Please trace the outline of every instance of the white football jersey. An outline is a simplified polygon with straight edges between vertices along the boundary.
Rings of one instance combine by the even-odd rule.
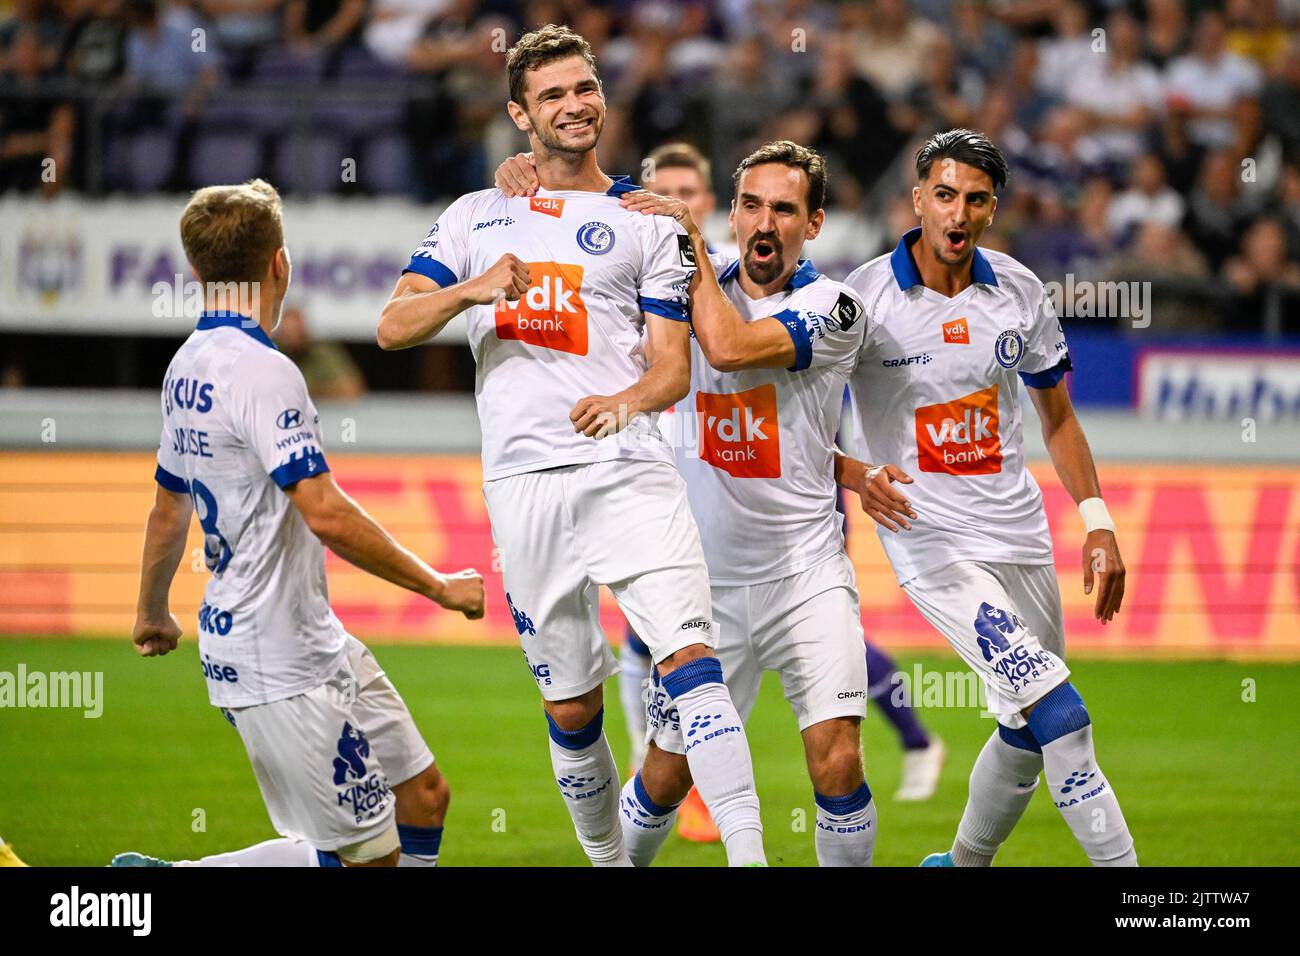
[[[346,632],[329,607],[323,546],[282,490],[298,481],[329,470],[323,454],[319,418],[299,370],[251,320],[233,313],[206,312],[168,366],[162,393],[163,426],[155,480],[167,490],[191,495],[204,538],[203,558],[210,575],[198,621],[200,661],[213,705],[235,707],[266,703],[303,693],[323,684],[346,656]]]
[[[599,440],[576,434],[568,416],[576,403],[588,395],[612,395],[634,384],[648,368],[643,340],[644,311],[685,322],[687,270],[693,261],[688,240],[673,219],[624,211],[618,197],[637,187],[622,176],[606,193],[539,190],[537,197],[508,198],[496,188],[463,195],[445,210],[405,267],[446,287],[481,274],[509,252],[528,264],[532,284],[520,299],[466,309],[468,336],[477,366],[476,387],[485,480],[562,466],[623,458],[671,462],[671,453],[651,418],[645,423]]]
[[[670,435],[700,533],[712,585],[737,586],[776,580],[805,570],[844,550],[842,516],[837,513],[833,463],[834,441],[839,425],[845,386],[862,343],[861,301],[848,287],[818,274],[810,261],[803,259],[785,290],[755,301],[742,290],[738,277],[741,262],[718,261],[719,285],[746,321],[772,316],[783,322],[795,345],[796,361],[790,368],[721,372],[710,366],[697,342],[693,342],[691,392],[675,407]]]
[[[896,464],[915,481],[898,487],[918,514],[909,531],[877,530],[901,584],[930,569],[966,559],[1023,564],[1052,564],[1051,542],[1040,489],[1024,464],[1020,382],[1039,388],[1054,387],[1071,367],[1064,334],[1042,282],[1028,269],[1006,254],[975,249],[971,285],[951,299],[924,286],[908,249],[920,236],[919,228],[906,233],[895,250],[858,268],[845,281],[860,294],[866,315],[863,347],[851,386],[860,456],[874,464]]]

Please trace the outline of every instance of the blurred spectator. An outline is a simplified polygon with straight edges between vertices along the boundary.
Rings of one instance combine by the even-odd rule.
[[[1040,49],[1034,40],[1026,38],[1020,40],[1013,49],[1009,69],[1002,84],[1014,98],[1016,122],[1025,129],[1036,129],[1051,109],[1060,103],[1060,98],[1043,87],[1038,81],[1040,69]]]
[[[1088,140],[1111,162],[1128,162],[1142,150],[1142,135],[1148,125],[1159,115],[1162,99],[1160,79],[1154,68],[1140,59],[1141,34],[1137,23],[1132,16],[1121,12],[1112,14],[1106,21],[1105,52],[1094,54],[1081,63],[1065,89],[1065,101],[1084,111],[1089,129]]]
[[[1234,331],[1264,331],[1274,336],[1284,331],[1295,331],[1300,325],[1297,314],[1300,309],[1300,264],[1287,259],[1285,227],[1276,219],[1267,216],[1256,221],[1244,232],[1239,252],[1225,263],[1223,273],[1234,292]]]
[[[1288,152],[1295,153],[1300,152],[1300,35],[1296,35],[1292,39],[1261,97],[1265,125],[1278,134]]]
[[[1191,140],[1188,130],[1188,119],[1179,113],[1166,113],[1153,137],[1156,145],[1155,149],[1164,165],[1169,182],[1180,194],[1186,196],[1193,189],[1198,178],[1205,151]]]
[[[816,76],[807,104],[793,112],[807,121],[805,129],[788,128],[782,132],[796,141],[809,143],[826,157],[831,169],[828,185],[828,199],[835,204],[856,205],[903,145],[903,134],[892,125],[885,100],[870,82],[855,71],[850,39],[842,34],[832,34],[824,38]]]
[[[283,0],[196,0],[198,7],[210,20],[220,48],[227,57],[226,64],[228,71],[236,78],[246,78],[254,67],[257,56],[278,41],[281,35],[281,8]]]
[[[123,0],[90,0],[71,26],[66,39],[65,73],[71,78],[90,84],[105,84],[119,77],[125,68],[125,47],[127,24]]]
[[[1267,69],[1277,62],[1284,54],[1292,33],[1279,22],[1276,0],[1228,0],[1226,7],[1227,34],[1226,45],[1230,51],[1253,61],[1262,68]],[[1300,12],[1292,0],[1289,4],[1293,27]]]
[[[1233,140],[1232,118],[1234,109],[1240,100],[1257,95],[1262,84],[1261,72],[1254,63],[1225,49],[1226,29],[1222,13],[1207,9],[1199,16],[1196,25],[1192,52],[1175,60],[1167,69],[1166,88],[1169,108],[1187,113],[1191,118],[1190,134],[1194,142],[1208,149],[1220,149],[1229,146]]]
[[[1063,98],[1071,80],[1092,63],[1097,54],[1094,48],[1094,39],[1088,28],[1088,14],[1085,5],[1077,0],[1067,0],[1057,6],[1052,19],[1053,33],[1038,42],[1036,86],[1041,90],[1058,98]]]
[[[66,30],[65,24],[53,2],[49,0],[15,0],[12,16],[0,21],[0,72],[13,69],[5,64],[11,48],[21,33],[29,32],[33,34],[37,50],[38,72],[45,73],[58,67]]]
[[[962,68],[974,70],[987,83],[1003,72],[1015,46],[1015,38],[1003,24],[989,15],[988,4],[983,0],[957,0],[954,11],[951,34],[956,47],[959,64]]]
[[[1205,155],[1197,185],[1190,195],[1188,217],[1185,224],[1198,247],[1208,258],[1216,270],[1236,248],[1241,228],[1250,211],[1248,204],[1241,196],[1239,171],[1230,152],[1220,151]]]
[[[315,398],[347,400],[357,398],[366,393],[367,387],[364,377],[344,347],[338,342],[321,342],[312,338],[303,309],[296,306],[285,306],[275,334],[277,345],[299,368],[306,382],[309,393]]]
[[[1154,223],[1170,229],[1178,229],[1185,215],[1186,206],[1182,197],[1167,184],[1164,165],[1155,154],[1142,154],[1130,166],[1129,188],[1115,198],[1109,210],[1109,225],[1112,232],[1122,240],[1132,231],[1145,224]]]
[[[451,6],[453,0],[371,0],[370,12],[363,36],[365,46],[379,61],[394,67],[405,67],[417,45],[422,38],[427,24]]]
[[[58,192],[71,172],[71,149],[76,116],[72,105],[41,88],[44,55],[38,30],[25,24],[11,40],[5,62],[6,70],[0,78],[0,190],[39,190],[50,196]]]
[[[1132,291],[1139,283],[1151,283],[1150,294],[1145,303],[1147,312],[1143,317],[1158,334],[1197,332],[1208,334],[1221,331],[1222,315],[1205,259],[1180,230],[1157,222],[1149,222],[1139,228],[1133,243],[1120,254],[1115,256],[1101,274],[1101,281],[1129,283]]]
[[[1284,167],[1282,177],[1280,211],[1287,232],[1288,257],[1293,260],[1300,261],[1300,162],[1294,162]]]
[[[1028,185],[1041,195],[1063,196],[1071,202],[1077,198],[1085,181],[1105,170],[1105,158],[1097,144],[1084,136],[1087,119],[1082,111],[1072,107],[1063,106],[1055,109],[1048,115],[1039,132],[1038,139],[1032,151],[1025,159]]]
[[[956,127],[968,127],[976,123],[973,105],[982,98],[982,84],[978,77],[960,76],[955,48],[948,38],[940,36],[932,40],[927,52],[921,78],[902,99],[891,106],[890,115],[894,126],[911,134],[924,136],[936,131]]]
[[[1144,57],[1156,67],[1163,69],[1174,59],[1185,52],[1188,38],[1186,7],[1184,0],[1146,0],[1146,22],[1144,42]]]
[[[288,48],[300,55],[324,55],[331,58],[343,46],[357,37],[366,11],[366,0],[288,0],[284,9],[284,33]]]
[[[853,49],[859,73],[891,99],[901,97],[922,78],[925,54],[941,34],[935,23],[911,15],[908,0],[873,0],[869,3],[852,5],[863,9],[856,11],[859,25],[853,36]]]
[[[219,80],[217,51],[207,44],[204,53],[193,50],[192,35],[200,22],[184,0],[130,0],[128,11],[129,32],[126,39],[125,54],[125,75],[130,84],[149,90],[185,96],[195,92],[198,87],[212,88]]]

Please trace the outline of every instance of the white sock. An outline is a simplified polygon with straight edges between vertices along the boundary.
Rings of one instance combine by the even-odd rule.
[[[398,866],[403,868],[418,867],[432,868],[437,866],[443,832],[443,827],[426,827],[399,823],[397,826],[401,849]]]
[[[671,832],[678,806],[665,807],[653,802],[646,792],[639,772],[624,785],[620,798],[623,838],[628,855],[634,866],[642,867],[650,864]]]
[[[652,663],[650,658],[633,649],[630,642],[624,644],[619,656],[618,686],[630,743],[630,761],[632,773],[638,770],[644,762],[647,749],[646,736],[646,707],[643,695],[645,681],[650,679]]]
[[[1038,786],[1038,777],[1043,768],[1043,757],[1029,728],[1014,730],[1000,726],[984,745],[971,771],[968,797],[951,853],[956,866],[988,866],[1023,814]]]
[[[615,785],[617,771],[612,753],[603,731],[603,707],[588,725],[575,731],[564,731],[547,715],[550,731],[550,751],[556,780],[575,826],[577,837],[592,864],[598,866],[632,866],[624,848],[619,808],[619,791]]]
[[[819,865],[823,867],[864,867],[872,864],[877,826],[877,811],[870,791],[865,781],[853,793],[839,797],[828,797],[814,793],[817,808],[815,845]]]
[[[1115,794],[1096,762],[1090,721],[1082,700],[1070,683],[1059,686],[1038,702],[1029,717],[1030,728],[1042,747],[1046,783],[1057,808],[1092,863],[1097,866],[1137,866],[1137,859],[1133,841]]]
[[[692,777],[720,833],[731,866],[766,865],[762,842],[762,827],[750,753],[742,722],[722,678],[721,664],[714,656],[689,661],[660,680],[678,709],[688,762]]]
[[[178,861],[175,866],[205,867],[319,867],[318,852],[306,842],[284,838],[266,841],[244,849],[203,857],[196,861]]]

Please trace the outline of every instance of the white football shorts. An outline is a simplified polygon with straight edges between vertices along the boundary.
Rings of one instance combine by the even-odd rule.
[[[1053,566],[961,561],[923,573],[902,585],[917,609],[981,678],[987,694],[987,708],[1007,727],[1018,730],[1026,724],[1021,712],[1068,678],[1070,672],[1064,661],[1064,626],[1059,586]]]
[[[730,695],[743,721],[748,719],[755,703],[764,671],[776,671],[801,730],[834,717],[865,717],[868,680],[855,571],[846,554],[840,553],[802,572],[770,582],[736,587],[714,587],[711,592],[719,639],[715,647]],[[647,682],[647,738],[667,752],[685,754],[685,743],[677,709],[656,677]]]
[[[484,483],[484,491],[510,608],[528,666],[545,700],[565,700],[589,692],[618,670],[599,620],[598,585],[607,585],[633,628],[657,662],[694,643],[712,646],[716,637],[705,560],[682,477],[670,463],[621,459],[562,467],[501,478]]]
[[[360,844],[394,826],[395,800],[390,787],[418,775],[435,761],[415,725],[408,709],[368,648],[349,635],[347,660],[323,686],[283,700],[223,711],[241,735],[275,830],[284,836],[305,841],[318,850],[331,851]]]

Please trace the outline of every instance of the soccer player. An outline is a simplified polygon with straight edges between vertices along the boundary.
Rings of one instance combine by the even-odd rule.
[[[208,187],[195,193],[181,217],[181,235],[187,258],[207,291],[208,307],[169,365],[162,391],[163,431],[158,453],[155,502],[146,527],[134,645],[142,657],[165,655],[176,648],[182,630],[169,610],[168,593],[184,549],[192,514],[204,533],[203,557],[210,575],[198,618],[200,659],[210,699],[234,726],[244,743],[272,821],[284,838],[199,862],[208,865],[431,865],[436,863],[449,790],[404,703],[368,649],[347,633],[328,605],[323,544],[358,567],[475,620],[483,615],[483,582],[474,570],[441,575],[401,545],[339,489],[324,458],[319,419],[300,372],[271,340],[290,281],[290,258],[283,241],[281,200],[269,183],[257,180],[241,185]],[[160,865],[160,860],[124,853],[114,865]]]
[[[917,153],[913,203],[922,225],[903,236],[895,250],[856,269],[845,281],[859,293],[866,308],[864,344],[851,385],[865,453],[874,466],[850,459],[836,460],[840,484],[859,493],[903,588],[920,612],[982,678],[999,725],[980,753],[971,774],[968,801],[951,850],[928,857],[923,866],[988,866],[1023,812],[1044,773],[1050,796],[1088,857],[1095,865],[1136,865],[1135,847],[1114,792],[1095,759],[1091,719],[1065,665],[1062,607],[1041,491],[1025,466],[1020,405],[1022,384],[1029,390],[1057,476],[1078,504],[1087,532],[1083,548],[1084,592],[1095,593],[1095,617],[1106,623],[1119,611],[1124,593],[1124,567],[1085,436],[1073,411],[1064,377],[1071,368],[1065,337],[1043,284],[1031,271],[1007,255],[976,248],[992,220],[1009,171],[1000,150],[982,134],[958,128],[933,136]]]
[[[463,312],[478,370],[475,395],[483,434],[484,492],[512,613],[530,671],[544,699],[554,773],[583,849],[596,865],[630,865],[620,824],[617,772],[603,728],[603,681],[618,668],[597,621],[598,585],[607,585],[660,668],[664,688],[685,720],[709,724],[717,731],[690,752],[690,768],[721,832],[731,866],[764,864],[758,803],[747,739],[710,644],[715,640],[707,568],[684,486],[655,415],[684,396],[690,385],[690,345],[685,310],[690,243],[668,219],[642,216],[621,206],[619,197],[637,187],[624,177],[613,181],[598,168],[595,151],[607,109],[589,44],[567,28],[548,25],[521,38],[508,54],[509,115],[531,142],[541,186],[535,197],[509,198],[497,188],[464,195],[447,208],[412,257],[383,313],[377,338],[384,349],[406,348],[426,341]]]
[[[641,190],[623,197],[623,206],[638,212],[675,217],[686,231],[697,272],[691,284],[691,318],[696,340],[690,394],[676,405],[674,445],[704,544],[718,625],[717,651],[741,715],[749,717],[763,670],[777,670],[798,720],[818,808],[816,850],[822,865],[870,865],[875,839],[875,806],[862,771],[859,728],[868,692],[855,575],[845,553],[834,480],[833,454],[844,389],[861,343],[861,304],[847,288],[820,275],[799,253],[824,223],[825,163],[818,154],[789,141],[762,146],[742,162],[734,174],[737,191],[730,218],[744,258],[718,261],[720,280],[688,203]],[[713,734],[713,722],[678,713],[656,674],[646,703],[652,737],[644,763],[622,792],[624,831],[634,863],[647,865],[660,848],[691,785],[690,752]]]

